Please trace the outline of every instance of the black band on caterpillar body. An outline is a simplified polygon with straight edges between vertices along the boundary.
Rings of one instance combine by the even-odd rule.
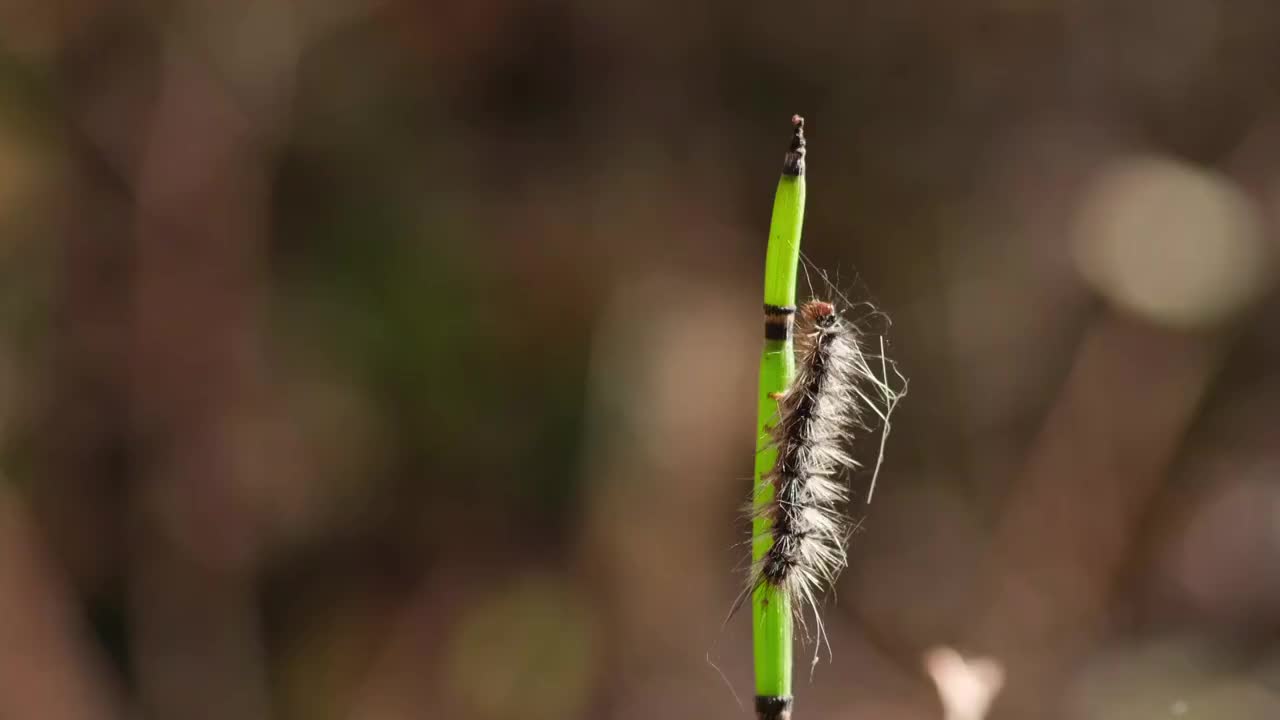
[[[761,480],[773,485],[774,501],[755,510],[755,516],[768,519],[773,542],[766,554],[751,568],[751,588],[767,584],[795,598],[797,614],[807,605],[815,611],[819,597],[832,585],[846,562],[844,543],[850,529],[843,510],[849,494],[841,479],[843,471],[856,465],[846,449],[853,429],[860,426],[860,409],[856,389],[862,357],[856,332],[837,312],[831,302],[813,301],[798,308],[794,328],[797,373],[789,389],[779,399],[779,417],[770,441],[778,454],[773,471]]]

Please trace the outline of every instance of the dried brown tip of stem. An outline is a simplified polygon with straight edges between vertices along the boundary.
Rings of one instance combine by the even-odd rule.
[[[804,118],[796,113],[792,116],[793,136],[788,151],[784,157],[783,175],[800,176],[805,174],[806,141],[804,134]]]

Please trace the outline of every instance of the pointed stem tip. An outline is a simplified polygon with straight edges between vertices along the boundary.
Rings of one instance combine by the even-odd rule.
[[[804,134],[804,118],[796,114],[792,116],[793,136],[788,151],[784,157],[783,175],[802,176],[805,172],[806,141]]]

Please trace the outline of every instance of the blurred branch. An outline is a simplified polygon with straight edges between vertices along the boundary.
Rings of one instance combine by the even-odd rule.
[[[141,480],[138,494],[130,605],[142,704],[157,717],[255,719],[269,716],[265,661],[253,584],[259,540],[254,490],[265,480],[252,428],[264,401],[259,324],[268,200],[266,166],[254,144],[259,129],[207,66],[171,41],[163,55],[160,90],[142,155],[136,189],[138,209],[134,279],[133,412]]]
[[[1020,484],[1013,489],[994,543],[994,596],[976,632],[982,643],[1011,670],[1011,708],[1039,713],[1052,706],[1072,662],[1094,641],[1104,621],[1114,584],[1138,542],[1142,520],[1218,366],[1220,346],[1214,337],[1166,332],[1111,313],[1096,322],[1079,347],[1074,366],[1032,450]]]
[[[54,569],[23,501],[9,491],[0,490],[0,717],[51,720],[103,720],[119,717],[117,692],[104,679],[109,676],[82,637],[74,601],[69,598],[66,584]]]

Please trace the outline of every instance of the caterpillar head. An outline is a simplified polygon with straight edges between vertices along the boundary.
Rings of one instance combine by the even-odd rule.
[[[836,307],[830,302],[814,300],[806,303],[799,308],[800,321],[804,326],[817,327],[828,327],[835,323],[837,319]]]

